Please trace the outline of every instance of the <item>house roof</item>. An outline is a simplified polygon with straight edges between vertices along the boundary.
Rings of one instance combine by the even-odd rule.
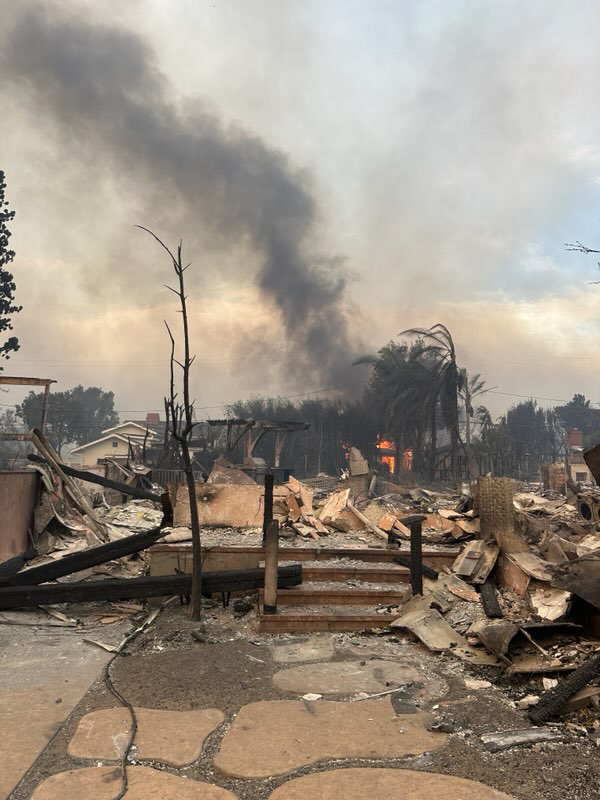
[[[116,438],[122,441],[126,444],[128,444],[129,440],[123,436],[114,433],[109,435],[105,436],[93,441],[86,443],[75,448],[70,453],[75,453],[84,451],[92,446],[107,440],[111,440]]]
[[[150,436],[155,436],[156,434],[151,428],[140,424],[137,422],[129,420],[121,423],[108,429],[102,431],[103,434],[109,434],[119,430],[120,429],[127,426],[134,426],[140,429],[140,436],[145,435],[147,430]]]
[[[139,425],[144,428],[144,430],[148,429],[158,434],[163,435],[165,430],[166,425],[165,421],[152,422],[148,422],[145,420],[130,420],[130,422],[134,424]]]

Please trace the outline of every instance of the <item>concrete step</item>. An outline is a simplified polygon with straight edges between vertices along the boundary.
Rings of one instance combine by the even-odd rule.
[[[382,564],[377,566],[345,567],[324,564],[323,566],[303,566],[303,582],[310,582],[332,581],[341,582],[352,580],[364,582],[397,584],[403,582],[409,574],[410,570],[406,567],[401,566],[393,567]]]
[[[409,547],[403,547],[400,551],[383,547],[364,548],[314,547],[302,546],[292,547],[280,546],[278,556],[280,562],[328,561],[340,559],[379,564],[379,566],[392,565],[399,552],[408,557]],[[264,549],[256,546],[232,546],[219,545],[202,548],[203,564],[205,571],[258,567],[264,556]],[[175,572],[191,572],[192,554],[192,546],[190,542],[181,543],[161,543],[150,547],[150,575],[171,574]],[[441,571],[446,566],[450,568],[461,551],[461,547],[448,547],[444,549],[436,549],[423,547],[423,562],[437,571]]]
[[[401,612],[377,614],[373,612],[372,608],[341,606],[334,611],[325,606],[322,608],[314,607],[309,611],[297,606],[284,606],[274,614],[267,614],[261,613],[259,619],[259,632],[264,633],[274,633],[339,632],[349,632],[376,628],[377,629],[385,628],[402,614]]]
[[[284,589],[279,589],[277,593],[277,604],[301,606],[308,605],[325,605],[346,606],[350,605],[369,606],[403,604],[411,594],[408,585],[401,589],[340,588],[331,588],[302,586]],[[259,592],[259,600],[261,607],[263,602],[263,591],[262,588]]]

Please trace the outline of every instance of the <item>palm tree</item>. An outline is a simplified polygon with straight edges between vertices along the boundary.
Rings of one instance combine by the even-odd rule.
[[[474,400],[489,391],[496,387],[485,388],[486,381],[482,379],[480,374],[477,374],[469,376],[467,371],[464,367],[462,370],[462,387],[460,394],[464,401],[465,417],[466,422],[465,427],[465,441],[467,450],[470,450],[471,440],[471,420],[475,414],[475,410],[473,406]]]
[[[444,423],[450,434],[450,451],[452,470],[456,473],[456,452],[460,442],[458,397],[463,387],[464,376],[456,361],[456,349],[450,332],[444,324],[438,323],[429,329],[411,328],[403,331],[398,335],[418,337],[418,347],[413,349],[410,359],[420,363],[428,370],[429,380],[422,384],[421,402],[429,413],[431,438],[430,471],[431,477],[435,477],[437,414],[439,408]]]
[[[425,386],[429,379],[426,367],[417,360],[411,358],[411,353],[420,346],[415,344],[411,349],[405,344],[399,344],[392,341],[380,349],[376,355],[366,355],[354,362],[356,364],[366,364],[372,367],[368,390],[368,396],[380,424],[380,433],[394,439],[396,451],[396,475],[401,461],[401,455],[406,446],[412,446],[415,453],[415,465],[419,465],[427,422],[423,413],[422,397]]]

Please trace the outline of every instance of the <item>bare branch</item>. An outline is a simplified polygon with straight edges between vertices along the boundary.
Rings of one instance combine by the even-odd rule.
[[[600,250],[591,248],[585,245],[578,241],[574,243],[565,243],[565,247],[567,251],[571,251],[580,252],[587,254],[594,253],[599,254]]]
[[[195,424],[193,420],[193,403],[190,403],[189,380],[190,368],[195,358],[190,356],[189,327],[188,323],[187,302],[184,283],[184,273],[187,268],[182,266],[182,239],[178,244],[176,257],[172,252],[152,231],[142,226],[137,226],[151,235],[169,255],[178,281],[178,290],[165,284],[165,287],[179,298],[182,318],[184,358],[182,362],[175,358],[175,339],[167,322],[164,322],[171,343],[170,364],[170,398],[165,400],[165,407],[170,421],[172,438],[178,442],[185,473],[189,499],[193,549],[193,575],[191,599],[192,615],[193,620],[199,620],[201,615],[201,546],[199,518],[192,461],[188,441]],[[176,402],[174,371],[175,363],[181,368],[183,373],[183,400],[180,404]]]
[[[174,265],[177,263],[175,257],[171,251],[163,241],[153,232],[149,229],[145,227],[140,225],[134,226],[145,231],[150,234],[169,255]]]

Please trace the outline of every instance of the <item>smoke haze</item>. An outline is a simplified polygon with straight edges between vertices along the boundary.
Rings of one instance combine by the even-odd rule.
[[[478,2],[337,0],[212,2],[54,0],[7,5],[0,50],[2,109],[0,165],[8,177],[7,197],[17,212],[13,228],[18,299],[25,309],[14,321],[23,347],[10,365],[12,372],[48,373],[65,387],[83,381],[115,390],[119,409],[161,408],[168,352],[160,320],[174,315],[173,300],[162,287],[170,268],[152,242],[133,229],[135,222],[149,226],[172,245],[182,236],[188,257],[198,405],[218,404],[257,392],[288,394],[356,383],[365,375],[349,365],[356,354],[375,350],[405,327],[443,322],[453,331],[461,363],[507,393],[569,399],[576,390],[600,401],[594,366],[600,333],[600,304],[595,261],[564,251],[564,242],[579,239],[600,247],[600,110],[597,106],[600,12],[597,3],[580,0],[571,7],[554,0],[484,4]],[[487,396],[493,414],[505,410],[511,396]]]
[[[58,135],[66,142],[77,142],[77,148],[116,176],[136,183],[141,197],[150,197],[161,206],[160,221],[170,217],[169,228],[176,229],[178,222],[185,231],[208,227],[221,248],[244,242],[258,262],[255,284],[266,300],[275,306],[283,326],[286,366],[297,370],[310,380],[347,385],[352,374],[353,351],[346,325],[346,280],[340,258],[325,258],[313,250],[318,211],[308,177],[293,169],[286,156],[237,126],[228,126],[198,101],[184,109],[177,104],[175,90],[159,71],[153,50],[135,34],[100,24],[90,25],[56,11],[51,14],[42,6],[33,6],[17,19],[3,49],[2,75],[58,126]],[[105,286],[138,282],[140,277],[118,264],[116,275],[105,271],[101,279]],[[247,355],[252,344],[245,341],[244,351]],[[276,328],[270,338],[280,335]]]

